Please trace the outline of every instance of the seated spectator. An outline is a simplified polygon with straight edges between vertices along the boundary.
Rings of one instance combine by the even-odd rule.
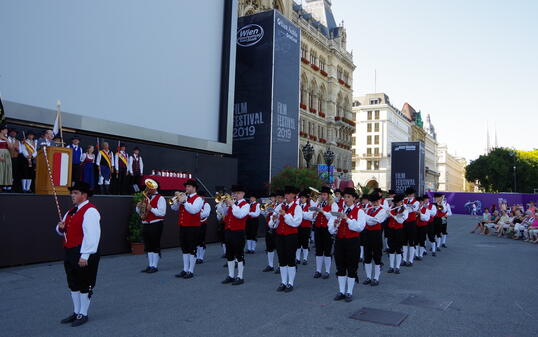
[[[528,227],[525,231],[526,232],[525,237],[528,239],[524,240],[527,242],[538,243],[538,213],[535,213],[534,216],[529,219],[530,223]]]
[[[472,233],[476,233],[474,232],[478,229],[480,229],[479,233],[483,233],[484,231],[484,226],[485,224],[490,222],[491,220],[491,215],[488,208],[486,208],[483,213],[481,221],[478,222],[471,232]]]
[[[515,212],[515,216],[512,220],[513,227],[512,225],[513,234],[512,238],[516,240],[520,238],[525,228],[524,220],[525,222],[526,218],[524,215],[523,217],[523,212],[519,209],[518,208]]]
[[[495,230],[497,224],[500,220],[499,210],[495,210],[489,222],[484,224],[484,229],[483,234],[486,235],[490,232],[490,231]]]
[[[512,220],[509,215],[508,211],[504,210],[501,211],[501,216],[495,227],[496,231],[498,237],[502,236],[505,232],[509,229],[512,222],[510,221]]]

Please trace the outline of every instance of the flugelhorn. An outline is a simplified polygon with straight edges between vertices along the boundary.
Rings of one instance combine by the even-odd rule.
[[[170,205],[174,204],[177,201],[181,202],[185,200],[186,199],[186,195],[185,192],[181,192],[177,191],[174,193],[174,197],[173,197],[168,201]]]

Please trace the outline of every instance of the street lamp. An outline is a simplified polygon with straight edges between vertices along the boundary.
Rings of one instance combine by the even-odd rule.
[[[328,167],[329,166],[333,163],[335,157],[335,153],[332,151],[331,150],[329,146],[327,150],[324,154],[324,158],[325,162],[326,163]]]
[[[513,152],[510,152],[510,155],[513,159],[513,192],[515,193],[517,190],[517,185],[516,180],[517,182],[516,175],[516,163],[517,155],[515,151],[511,151]]]
[[[312,145],[311,145],[308,140],[307,143],[302,147],[303,155],[304,158],[306,162],[306,167],[309,168],[310,168],[310,162],[312,158],[314,153],[314,149]]]

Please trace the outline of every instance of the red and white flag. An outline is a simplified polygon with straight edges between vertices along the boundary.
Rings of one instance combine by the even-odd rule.
[[[53,171],[53,182],[55,186],[68,186],[69,162],[69,157],[68,153],[62,153],[58,152],[53,154],[53,161],[52,165]]]

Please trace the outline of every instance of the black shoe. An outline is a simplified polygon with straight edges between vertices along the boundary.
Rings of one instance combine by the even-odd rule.
[[[187,272],[184,277],[184,279],[188,279],[193,278],[194,274],[193,276],[193,273],[189,272]]]
[[[264,272],[270,272],[274,271],[274,268],[269,266],[267,266],[261,271]]]
[[[77,314],[73,313],[73,314],[61,320],[61,324],[65,324],[74,322],[76,320],[77,316]]]
[[[435,257],[436,256],[436,252],[432,252],[432,256]]]
[[[301,263],[301,261],[299,260],[297,260],[295,261],[296,265],[300,265]]]
[[[149,271],[146,272],[149,273],[156,273],[158,270],[158,268],[152,267],[151,266]]]
[[[437,252],[440,252],[441,251],[440,247],[437,247],[436,251],[437,249]]]
[[[400,274],[400,269],[398,268],[397,267],[394,271],[395,274]]]
[[[180,278],[184,278],[187,273],[188,272],[182,271],[180,273],[175,275],[175,277]]]
[[[442,244],[442,247],[447,248],[446,244]]]
[[[377,280],[372,280],[370,285],[373,286],[378,286],[379,285],[379,281]]]
[[[293,291],[293,286],[289,284],[288,284],[285,289],[284,292],[288,293],[292,291]]]
[[[418,256],[420,257],[415,257],[415,260],[422,261],[422,257]]]
[[[282,292],[286,289],[286,285],[282,284],[281,283],[277,289],[277,292]]]
[[[372,280],[368,278],[368,280],[367,278],[364,282],[363,280],[363,285],[366,285],[371,284]]]
[[[316,271],[313,276],[315,279],[316,277],[316,279],[321,277],[323,275],[321,273]]]
[[[280,269],[281,268],[277,267],[273,269],[275,269],[275,273],[274,271],[275,274],[280,274]]]
[[[344,294],[339,292],[334,298],[335,301],[337,301],[345,299],[347,297]]]
[[[424,251],[423,256],[427,256],[428,255],[427,251]]]
[[[322,274],[321,278],[324,279],[328,279],[330,277],[329,273],[326,272]]]
[[[308,263],[308,261],[307,260],[303,260],[302,265],[307,265]]]
[[[228,276],[220,283],[225,284],[231,283],[235,281],[235,279],[229,276]]]
[[[196,264],[203,264],[204,261],[201,259],[196,259]]]
[[[144,268],[146,269],[141,270],[141,272],[146,273],[148,273],[151,268],[152,267],[147,266],[149,267]]]
[[[387,272],[388,273],[394,273],[394,269],[393,268],[389,268]]]
[[[76,316],[76,320],[71,323],[72,328],[73,327],[76,327],[85,324],[88,320],[88,316],[80,315],[80,314]]]
[[[348,303],[352,301],[352,295],[350,294],[346,294],[345,297],[345,302],[346,302]]]
[[[359,258],[359,263],[362,263],[363,261],[363,259],[361,258]]]
[[[234,281],[233,280],[232,285],[240,285],[244,283],[244,279],[243,279],[236,277]]]

